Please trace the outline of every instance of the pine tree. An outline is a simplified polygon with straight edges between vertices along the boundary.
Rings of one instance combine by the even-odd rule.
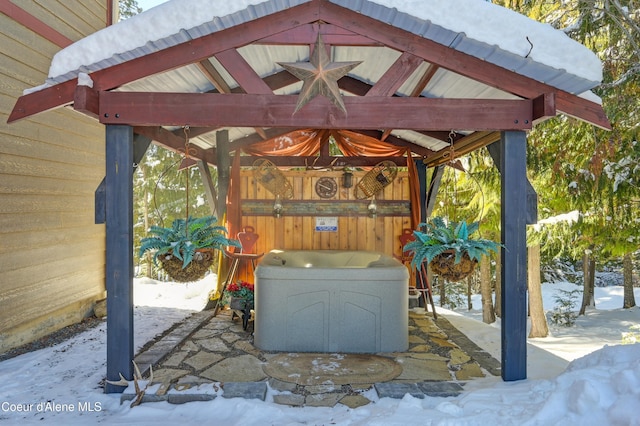
[[[521,11],[536,19],[549,23],[595,51],[603,61],[604,82],[593,91],[602,98],[605,110],[614,130],[607,132],[566,117],[559,117],[535,129],[530,135],[530,156],[538,173],[535,179],[547,183],[536,187],[541,189],[541,210],[551,216],[573,210],[580,211],[581,219],[572,226],[573,238],[566,246],[574,259],[579,259],[585,251],[592,249],[591,260],[605,261],[613,257],[620,257],[637,250],[640,219],[637,202],[640,197],[638,132],[640,121],[640,104],[637,100],[640,93],[640,6],[637,1],[607,0],[572,0],[560,2],[533,0],[517,4]]]

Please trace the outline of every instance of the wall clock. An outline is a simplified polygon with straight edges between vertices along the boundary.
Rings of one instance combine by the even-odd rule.
[[[338,187],[337,183],[335,179],[330,177],[322,177],[317,180],[315,186],[315,190],[319,197],[324,198],[331,198],[335,196],[337,192]]]

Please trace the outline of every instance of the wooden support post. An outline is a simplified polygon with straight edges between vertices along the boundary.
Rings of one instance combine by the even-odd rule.
[[[537,223],[538,211],[537,193],[527,178],[526,183],[526,207],[527,205],[526,214],[527,224],[532,225]],[[496,142],[487,146],[487,149],[500,173],[502,173],[500,160],[501,156],[499,142]]]
[[[218,218],[221,220],[226,212],[226,201],[229,187],[230,177],[230,167],[231,161],[229,152],[229,142],[228,131],[224,130],[216,132],[216,148],[217,158],[218,180],[218,193],[217,206]]]
[[[128,380],[132,379],[132,362],[134,354],[133,329],[133,165],[133,132],[131,126],[119,125],[106,125],[106,173],[105,184],[106,202],[106,278],[107,300],[107,380],[118,381],[120,373]],[[112,385],[107,383],[104,388],[106,393],[122,392],[125,387]]]
[[[103,179],[96,190],[94,195],[95,205],[95,224],[102,224],[106,222],[106,178]],[[135,133],[133,141],[133,170],[135,170],[144,157],[151,142],[150,138]]]
[[[204,188],[206,198],[211,210],[211,214],[217,217],[217,193],[208,164],[201,160],[197,160],[197,165],[200,172]]]
[[[229,152],[229,142],[228,131],[222,130],[216,133],[216,160],[218,176],[218,185],[216,209],[219,221],[223,221],[227,212],[226,203],[230,181],[230,172],[231,160]],[[228,257],[220,255],[218,268],[216,288],[221,296],[224,285],[224,280],[229,269]],[[232,235],[228,236],[232,238],[236,237]]]
[[[526,173],[526,133],[521,131],[502,132],[500,144],[501,196],[501,238],[504,246],[501,250],[502,292],[501,296],[502,310],[501,342],[502,346],[502,377],[505,382],[526,379],[527,375],[526,367],[527,311],[527,262],[526,229],[527,218],[526,197],[527,180]]]
[[[427,177],[427,170],[426,166],[423,161],[419,160],[415,160],[417,175],[418,182],[409,183],[410,185],[417,184],[419,185],[420,203],[419,207],[420,209],[420,222],[425,222],[425,218],[427,217],[425,212],[428,207],[427,189],[426,185]]]
[[[432,213],[435,206],[435,202],[437,194],[438,193],[442,177],[444,173],[444,165],[434,167],[432,174],[427,195],[426,206],[426,217],[422,220],[425,221],[430,217]]]
[[[133,169],[135,173],[135,171],[147,152],[148,148],[152,141],[152,139],[146,136],[138,134],[134,134],[133,139]]]

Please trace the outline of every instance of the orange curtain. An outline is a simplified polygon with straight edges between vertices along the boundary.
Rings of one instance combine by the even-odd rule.
[[[380,156],[398,156],[406,153],[407,149],[403,147],[399,147],[379,140],[375,138],[363,135],[346,130],[341,130],[332,133],[339,148],[345,156],[369,156],[373,157]]]
[[[319,150],[321,141],[328,131],[325,130],[297,130],[265,141],[256,143],[242,149],[247,155],[262,156],[311,156],[317,154]]]

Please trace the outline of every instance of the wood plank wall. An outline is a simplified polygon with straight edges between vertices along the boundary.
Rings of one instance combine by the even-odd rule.
[[[359,200],[363,205],[361,215],[337,216],[338,228],[336,232],[319,232],[315,230],[316,215],[292,216],[287,213],[285,200],[283,215],[279,218],[269,215],[256,216],[243,214],[243,226],[253,226],[260,236],[256,245],[256,252],[267,252],[273,249],[302,249],[306,250],[325,249],[364,250],[383,252],[390,255],[401,255],[401,249],[399,239],[403,229],[410,228],[410,219],[407,212],[401,215],[380,215],[371,219],[365,211],[370,200]],[[320,177],[327,176],[335,178],[338,183],[338,192],[331,200],[335,201],[356,200],[354,193],[355,186],[365,172],[358,171],[354,172],[353,187],[349,189],[343,188],[341,183],[342,171],[295,171],[282,171],[293,186],[294,194],[292,201],[303,201],[310,202],[325,201],[316,194],[315,184]],[[241,172],[241,183],[242,199],[265,200],[272,206],[275,201],[275,196],[264,188],[256,179],[250,169]],[[409,201],[408,175],[406,171],[400,171],[394,181],[375,197],[379,204],[391,200]],[[317,216],[334,216],[323,212]]]
[[[99,123],[73,111],[59,108],[10,125],[5,124],[9,114],[24,89],[42,84],[46,79],[51,58],[61,47],[0,12],[0,138],[0,353],[77,321],[90,312],[94,301],[105,296],[104,277],[105,225],[94,225],[94,191],[104,176],[104,128]],[[107,0],[45,0],[13,0],[14,4],[66,37],[74,41],[105,27]]]

